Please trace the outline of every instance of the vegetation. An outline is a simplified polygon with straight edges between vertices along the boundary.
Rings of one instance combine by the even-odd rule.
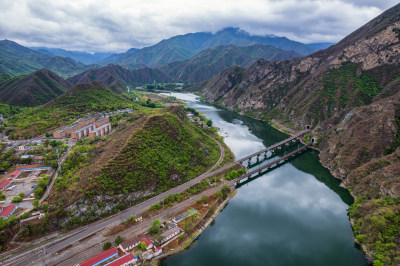
[[[228,173],[225,177],[225,179],[229,181],[238,177],[246,173],[246,170],[244,169],[241,169],[237,170],[233,170]]]
[[[91,112],[113,111],[130,107],[134,107],[133,103],[129,100],[113,92],[102,84],[98,82],[92,82],[94,83],[80,84],[71,89],[66,93],[55,99],[47,104],[38,107],[28,108],[21,112],[11,117],[8,124],[8,134],[13,136],[14,139],[19,137],[28,138],[48,132],[48,131],[73,122],[82,115]]]
[[[107,250],[111,248],[112,247],[112,243],[110,242],[105,242],[103,245],[103,250]]]
[[[156,220],[153,220],[152,225],[149,229],[148,232],[149,234],[154,235],[158,234],[160,231],[161,223],[158,219],[154,219]]]
[[[14,203],[21,202],[22,201],[22,197],[18,196],[14,197],[13,196],[12,202]]]
[[[116,246],[120,245],[125,239],[119,235],[118,235],[115,240],[115,242]]]
[[[367,201],[364,197],[360,197],[356,201],[349,209],[350,215],[353,220],[353,229],[357,239],[361,243],[366,245],[367,249],[372,251],[372,255],[375,260],[374,265],[400,265],[400,250],[396,244],[400,236],[400,197],[389,197]]]
[[[43,175],[42,178],[41,178],[38,180],[36,189],[34,191],[35,199],[40,199],[43,195],[46,188],[50,181],[50,179],[48,175]]]
[[[120,155],[117,156],[103,167],[102,172],[98,178],[100,182],[102,189],[108,191],[112,194],[122,191],[130,192],[140,190],[150,186],[153,186],[157,192],[164,191],[185,181],[187,181],[199,175],[214,164],[219,156],[219,150],[214,140],[207,135],[204,131],[198,128],[187,121],[186,116],[180,107],[175,107],[158,115],[150,116],[144,127],[134,134],[122,150]]]
[[[144,242],[140,242],[142,243],[138,244],[138,248],[144,250],[142,251],[146,250],[147,246],[148,245]]]

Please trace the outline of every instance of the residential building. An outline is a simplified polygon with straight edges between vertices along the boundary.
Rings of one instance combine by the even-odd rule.
[[[12,215],[17,209],[17,208],[19,208],[14,205],[10,205],[6,207],[0,207],[0,217],[1,217],[5,220],[9,219]]]
[[[7,187],[12,181],[11,179],[7,179],[1,183],[0,184],[0,190],[5,190]]]
[[[146,238],[142,238],[141,242],[147,243],[145,244],[147,245],[146,250],[152,249],[151,248],[153,247],[153,243],[150,239]]]
[[[93,266],[98,265],[102,263],[104,263],[117,256],[118,255],[118,251],[117,248],[113,247],[101,253],[78,264],[80,266]]]
[[[135,236],[122,242],[119,246],[119,247],[122,251],[126,253],[127,252],[133,249],[138,246],[141,242],[142,239],[139,237]]]
[[[70,137],[73,139],[80,139],[84,137],[104,136],[107,133],[111,131],[111,124],[109,124],[109,117],[103,117],[98,119],[97,121],[95,117],[91,117],[87,118],[81,119],[71,125],[58,130],[53,133],[54,138],[59,138]]]
[[[163,233],[162,234],[162,239],[160,244],[163,244],[174,238],[179,235],[181,231],[180,228],[176,226],[176,227],[169,229]]]

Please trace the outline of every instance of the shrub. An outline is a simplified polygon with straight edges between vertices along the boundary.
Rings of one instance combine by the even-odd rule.
[[[125,239],[119,235],[118,235],[115,240],[115,243],[117,246],[122,243]]]
[[[22,201],[22,197],[14,197],[12,200],[13,203],[17,202],[21,202]]]
[[[105,242],[103,245],[103,250],[107,250],[111,248],[112,245],[111,242]]]

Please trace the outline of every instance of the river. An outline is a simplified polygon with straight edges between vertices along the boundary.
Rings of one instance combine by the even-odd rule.
[[[163,261],[161,265],[165,266],[230,265],[345,265],[368,265],[367,260],[353,242],[353,235],[346,210],[352,199],[348,192],[339,186],[340,182],[331,175],[319,162],[317,151],[310,150],[278,168],[267,173],[239,187],[235,196],[217,217],[210,227],[205,230],[189,249]],[[172,93],[176,98],[181,99],[213,121],[213,125],[219,129],[219,134],[225,137],[225,142],[238,159],[282,140],[288,136],[270,127],[267,123],[246,117],[203,103],[193,94]]]

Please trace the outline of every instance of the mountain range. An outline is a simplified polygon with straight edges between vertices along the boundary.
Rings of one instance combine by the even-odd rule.
[[[23,74],[29,74],[37,70],[44,68],[51,70],[64,77],[68,77],[81,72],[91,67],[75,61],[69,58],[58,56],[54,56],[27,48],[15,42],[7,40],[2,40],[0,43],[0,73],[7,73],[15,76]]]
[[[114,56],[111,58],[107,58],[101,63],[106,64],[111,63],[131,67],[132,65],[145,65],[150,67],[154,67],[180,60],[186,60],[204,50],[215,46],[224,45],[247,46],[255,44],[259,44],[272,45],[280,49],[288,51],[292,50],[301,55],[307,55],[317,50],[328,47],[332,43],[320,43],[308,45],[298,42],[290,40],[285,37],[269,36],[261,36],[251,35],[247,32],[238,28],[226,28],[215,33],[205,32],[192,33],[176,36],[158,43],[152,46],[139,49],[132,49],[118,56]]]

